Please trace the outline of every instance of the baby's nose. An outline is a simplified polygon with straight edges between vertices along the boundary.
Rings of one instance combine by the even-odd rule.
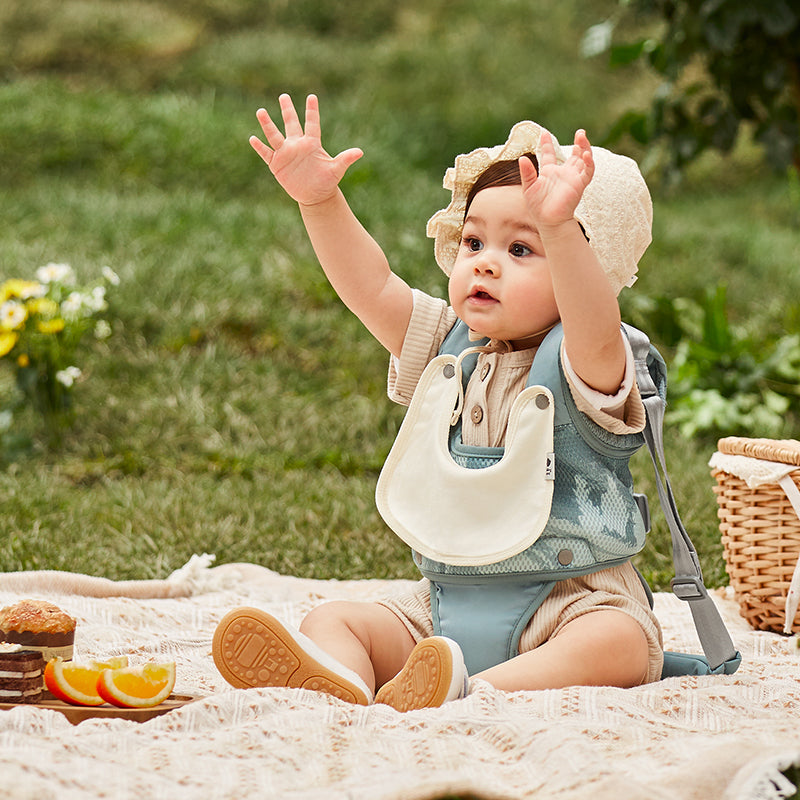
[[[498,275],[500,270],[498,261],[489,254],[484,252],[475,264],[475,273],[495,276]]]

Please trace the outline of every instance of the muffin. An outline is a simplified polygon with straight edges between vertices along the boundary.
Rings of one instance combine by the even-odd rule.
[[[0,642],[19,644],[27,650],[39,651],[47,662],[56,656],[70,661],[73,656],[73,651],[76,621],[57,606],[46,601],[26,599],[7,607],[0,609]]]
[[[39,702],[43,694],[43,676],[45,661],[40,651],[22,649],[21,645],[9,644],[0,644],[0,702],[7,703],[22,703],[33,704]]]

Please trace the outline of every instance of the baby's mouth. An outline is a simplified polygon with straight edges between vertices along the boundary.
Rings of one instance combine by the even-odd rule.
[[[496,301],[496,298],[484,289],[480,287],[476,287],[478,288],[473,289],[469,296],[469,299],[479,302],[487,302]]]

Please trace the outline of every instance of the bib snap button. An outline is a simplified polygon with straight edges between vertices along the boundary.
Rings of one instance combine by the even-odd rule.
[[[568,566],[572,562],[573,558],[573,552],[568,549],[562,549],[558,554],[557,559],[559,563],[563,566]]]
[[[449,379],[455,376],[455,365],[449,363],[444,366],[443,370],[443,374],[445,378]]]
[[[538,394],[535,399],[535,403],[537,407],[542,410],[547,409],[550,404],[549,398],[544,394]]]

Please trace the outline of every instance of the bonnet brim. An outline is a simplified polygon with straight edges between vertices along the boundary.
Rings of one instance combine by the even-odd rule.
[[[639,260],[652,240],[652,203],[649,192],[637,164],[630,158],[593,146],[595,173],[573,215],[581,224],[590,244],[616,293],[635,282]],[[542,135],[546,129],[534,122],[525,120],[513,126],[505,143],[491,148],[480,148],[456,157],[454,166],[446,171],[442,185],[451,192],[451,204],[433,215],[427,223],[427,235],[434,239],[434,254],[438,265],[449,276],[459,250],[467,197],[475,181],[488,167],[497,162],[516,159],[529,152],[540,156]],[[571,152],[571,145],[563,149],[551,134],[557,162],[562,164]]]

